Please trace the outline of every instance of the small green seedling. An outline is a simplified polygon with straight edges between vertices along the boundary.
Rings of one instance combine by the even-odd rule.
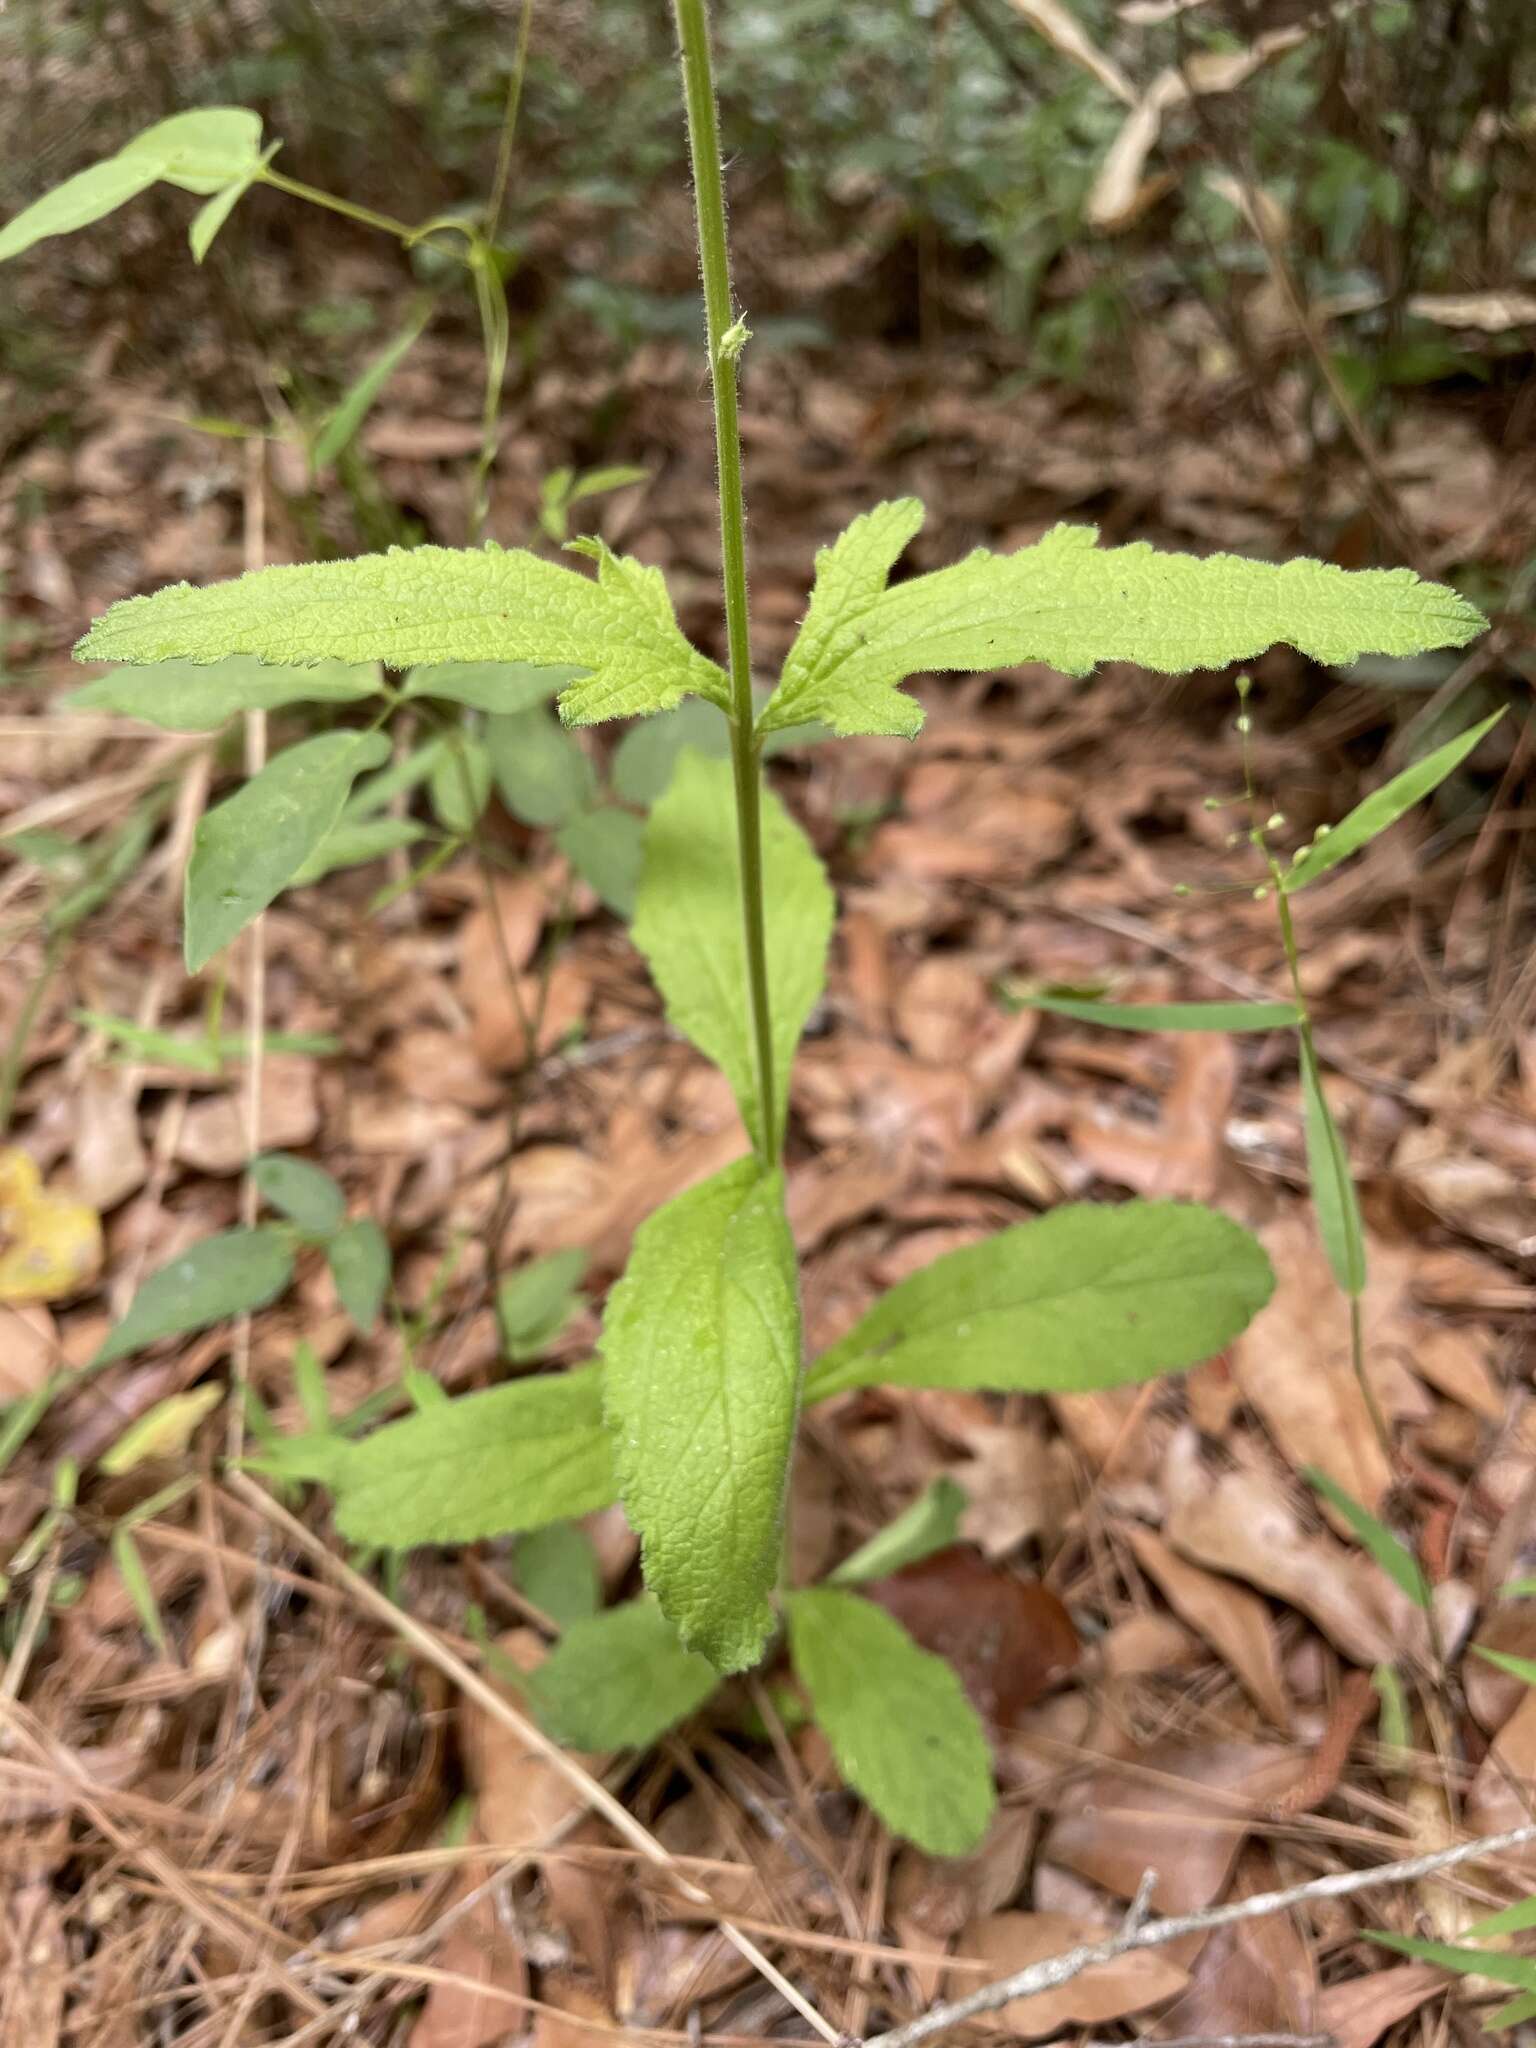
[[[995,1801],[987,1739],[952,1670],[847,1584],[792,1589],[782,1582],[787,1481],[802,1406],[880,1383],[1019,1391],[1109,1388],[1188,1367],[1220,1350],[1264,1306],[1274,1280],[1262,1248],[1237,1224],[1202,1207],[1166,1202],[1066,1206],[942,1257],[889,1290],[843,1338],[806,1367],[783,1159],[795,1048],[823,986],[835,901],[817,854],[763,778],[764,755],[802,729],[913,737],[924,714],[901,686],[909,676],[1047,663],[1076,676],[1109,659],[1174,673],[1235,663],[1283,641],[1325,663],[1466,644],[1486,622],[1452,591],[1411,574],[1098,547],[1093,528],[1064,526],[1009,556],[980,549],[945,569],[889,581],[925,516],[916,498],[876,505],[819,554],[805,619],[775,687],[758,707],[751,672],[738,381],[750,335],[732,299],[705,0],[675,0],[695,186],[718,460],[727,661],[722,667],[683,637],[661,573],[588,538],[568,544],[594,573],[519,549],[432,547],[261,572],[199,590],[185,584],[113,606],[79,645],[81,658],[122,663],[94,700],[145,712],[166,663],[176,691],[217,676],[233,707],[268,679],[267,708],[301,699],[319,674],[372,723],[338,726],[281,754],[203,820],[187,873],[187,966],[196,972],[298,877],[315,872],[388,751],[381,730],[397,704],[437,696],[512,721],[556,695],[567,726],[708,709],[728,748],[687,747],[661,781],[644,828],[632,931],[673,1022],[730,1080],[744,1125],[742,1157],[649,1217],[605,1306],[599,1360],[448,1401],[412,1383],[418,1410],[360,1440],[328,1435],[312,1471],[335,1491],[338,1529],[354,1543],[399,1548],[536,1530],[620,1500],[641,1538],[645,1599],[576,1618],[531,1687],[551,1728],[594,1750],[647,1742],[707,1700],[723,1674],[753,1667],[779,1636],[846,1777],[896,1829],[935,1853],[962,1854],[981,1838]],[[266,1192],[290,1220],[208,1240],[148,1281],[105,1347],[108,1357],[268,1301],[286,1284],[296,1241],[322,1242],[355,1319],[371,1320],[386,1264],[376,1238],[346,1253],[309,1181],[267,1170]],[[541,781],[550,736],[534,723],[503,727],[484,742],[513,807]],[[942,1499],[924,1514],[946,1528],[954,1507]]]

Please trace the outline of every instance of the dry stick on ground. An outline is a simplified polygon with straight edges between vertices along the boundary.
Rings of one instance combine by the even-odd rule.
[[[910,2048],[948,2032],[979,2014],[997,2011],[1011,2002],[1057,1988],[1088,1970],[1131,1952],[1162,1947],[1189,1934],[1204,1934],[1228,1925],[1271,1916],[1313,1899],[1337,1898],[1388,1885],[1411,1883],[1465,1863],[1478,1861],[1536,1843],[1535,1823],[1501,1834],[1472,1840],[1446,1850],[1370,1869],[1332,1873],[1283,1890],[1261,1893],[1198,1912],[1127,1926],[1099,1943],[1085,1944],[1038,1962],[958,2000],[938,2005],[911,2023],[866,2040],[861,2048]]]
[[[709,1909],[725,1938],[833,2048],[843,2038],[743,1932],[722,1915],[707,1891],[682,1874],[674,1858],[601,1783],[508,1702],[488,1681],[456,1655],[432,1632],[334,1555],[306,1528],[243,1474],[230,1474],[225,1484],[281,1531],[346,1590],[355,1603],[391,1629],[415,1653],[444,1673],[459,1689],[533,1752],[541,1756],[650,1863],[666,1871],[677,1890],[692,1903]]]

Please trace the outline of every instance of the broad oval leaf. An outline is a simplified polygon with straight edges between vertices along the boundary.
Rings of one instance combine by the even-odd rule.
[[[473,551],[424,546],[334,562],[276,566],[201,588],[181,584],[113,605],[76,647],[78,658],[142,663],[172,659],[211,662],[237,652],[284,664],[378,661],[397,669],[452,663],[562,665],[587,672],[568,686],[562,710],[571,723],[670,709],[689,691],[726,702],[726,680],[719,668],[691,647],[678,628],[660,573],[603,553],[596,579],[529,553],[489,545]]]
[[[555,842],[574,868],[613,914],[628,921],[635,913],[642,865],[642,820],[615,805],[602,805],[579,812],[558,829]]]
[[[768,1597],[777,1576],[788,1468],[797,1412],[801,1365],[795,1258],[782,1203],[782,1175],[747,1157],[666,1204],[639,1227],[624,1275],[610,1294],[602,1326],[605,1398],[625,1512],[642,1537],[644,1576],[685,1643],[724,1671],[754,1663],[774,1625]]]
[[[250,710],[274,710],[293,703],[353,702],[379,693],[380,677],[376,665],[320,664],[309,669],[269,665],[247,656],[233,656],[210,666],[181,661],[118,668],[67,694],[61,701],[65,708],[113,713],[138,718],[170,732],[203,732],[216,730],[236,714]]]
[[[117,161],[135,161],[141,158],[156,162],[158,177],[198,196],[210,196],[260,163],[262,125],[260,115],[246,108],[223,106],[187,110],[152,124],[121,147]]]
[[[92,1363],[98,1366],[128,1355],[165,1337],[186,1334],[263,1307],[281,1293],[292,1275],[292,1258],[283,1240],[270,1228],[231,1230],[202,1240],[145,1279],[124,1317],[112,1328]]]
[[[762,733],[814,719],[842,732],[914,733],[921,724],[921,709],[897,692],[906,676],[924,672],[983,671],[1042,661],[1067,674],[1086,675],[1101,661],[1121,660],[1166,673],[1227,666],[1283,641],[1327,665],[1345,665],[1367,651],[1399,655],[1466,643],[1487,627],[1482,614],[1446,586],[1422,582],[1408,569],[1348,571],[1304,557],[1277,565],[1221,554],[1203,558],[1157,551],[1145,542],[1099,549],[1096,528],[1058,525],[1035,544],[1004,557],[982,549],[946,568],[885,588],[888,569],[922,517],[916,499],[877,506],[818,559],[818,587],[804,626],[758,727]]]
[[[730,765],[686,751],[645,827],[643,872],[633,927],[634,942],[645,955],[673,1024],[727,1074],[754,1146],[766,1154],[768,1144],[749,1003],[734,786]],[[824,986],[826,953],[834,917],[834,901],[822,865],[807,839],[771,792],[764,790],[762,820],[763,856],[766,875],[766,943],[771,1012],[776,1139],[784,1129],[789,1071],[804,1024]]]
[[[1338,825],[1314,838],[1291,866],[1284,879],[1285,892],[1292,895],[1359,850],[1390,827],[1452,774],[1504,715],[1502,709],[1421,758],[1364,799]]]
[[[576,1622],[597,1613],[602,1605],[602,1583],[596,1554],[586,1532],[578,1522],[559,1519],[519,1537],[513,1562],[517,1584],[528,1601],[564,1631]]]
[[[1305,1146],[1314,1207],[1326,1254],[1339,1284],[1351,1297],[1361,1295],[1367,1282],[1367,1263],[1363,1224],[1346,1148],[1328,1104],[1321,1071],[1310,1038],[1302,1038],[1300,1060]]]
[[[601,1374],[595,1365],[559,1374],[540,1376],[446,1401],[382,1428],[359,1444],[346,1446],[328,1479],[336,1494],[336,1526],[349,1541],[401,1550],[423,1544],[472,1542],[583,1514],[611,1503],[616,1492],[609,1438],[602,1416]]]
[[[920,1648],[895,1620],[861,1596],[825,1588],[794,1593],[785,1601],[792,1661],[845,1779],[896,1832],[935,1856],[962,1856],[976,1848],[996,1807],[991,1758],[985,1732],[954,1671],[944,1660]]]
[[[500,1281],[497,1291],[497,1318],[506,1355],[515,1362],[525,1362],[537,1357],[557,1338],[582,1305],[576,1291],[589,1263],[587,1253],[577,1247],[539,1257]]]
[[[521,712],[493,717],[486,722],[485,740],[499,793],[508,810],[523,822],[536,827],[558,827],[592,802],[597,787],[593,768],[574,736],[540,704]]]
[[[943,1256],[890,1289],[843,1340],[821,1356],[809,1373],[805,1398],[815,1400],[854,1387],[882,1383],[1010,1390],[1069,1392],[1120,1385],[1191,1366],[1214,1354],[1243,1329],[1268,1300],[1275,1280],[1268,1259],[1250,1232],[1215,1211],[1179,1202],[1132,1202],[1121,1205],[1072,1204]]]
[[[627,731],[614,752],[610,772],[614,791],[623,801],[648,809],[666,790],[683,750],[689,747],[714,758],[727,758],[730,748],[730,725],[718,707],[701,699],[689,699],[670,712],[637,722]]]
[[[189,972],[196,972],[268,906],[306,865],[336,824],[355,777],[389,757],[389,742],[382,734],[346,732],[318,736],[282,751],[236,793],[202,817],[196,832],[185,884],[185,957]]]
[[[114,156],[76,173],[16,215],[0,231],[0,262],[8,259],[45,239],[70,233],[105,217],[155,182],[161,174],[162,164],[147,156],[135,159]]]
[[[1255,1032],[1298,1027],[1302,1013],[1293,1002],[1214,1002],[1123,1004],[1020,992],[1012,997],[1021,1006],[1112,1029],[1157,1032],[1205,1032],[1222,1033]]]
[[[676,1630],[653,1599],[640,1599],[573,1622],[546,1660],[524,1679],[544,1730],[564,1745],[589,1753],[648,1746],[704,1704],[720,1684],[720,1674],[704,1657],[683,1647]]]
[[[341,1225],[326,1247],[326,1258],[341,1305],[359,1330],[370,1331],[378,1320],[390,1279],[391,1263],[388,1241],[379,1225],[372,1218],[362,1217]]]
[[[332,1237],[345,1220],[345,1198],[339,1185],[330,1175],[311,1162],[287,1153],[275,1152],[261,1155],[251,1161],[249,1172],[263,1199],[307,1233],[321,1237]]]

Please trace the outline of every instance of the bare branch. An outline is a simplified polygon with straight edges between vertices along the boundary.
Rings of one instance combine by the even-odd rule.
[[[994,2012],[1014,2000],[1054,1989],[1091,1968],[1133,1951],[1162,1947],[1185,1936],[1276,1914],[1313,1899],[1341,1897],[1384,1886],[1410,1883],[1445,1870],[1536,1843],[1536,1823],[1501,1834],[1469,1841],[1450,1849],[1369,1869],[1333,1873],[1284,1890],[1257,1894],[1202,1911],[1126,1927],[1101,1942],[1082,1945],[1036,1963],[954,2001],[936,2006],[911,2023],[867,2040],[861,2048],[914,2048],[982,2013]]]

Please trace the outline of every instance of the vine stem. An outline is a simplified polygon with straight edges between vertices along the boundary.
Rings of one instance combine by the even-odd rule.
[[[738,404],[738,358],[748,332],[733,316],[724,188],[706,0],[675,0],[692,168],[716,443],[722,547],[722,578],[727,631],[732,766],[735,790],[744,938],[761,1113],[762,1154],[769,1165],[777,1164],[780,1142],[772,1048],[771,1011],[767,968],[761,809],[761,746],[755,735],[751,683],[744,499]]]

